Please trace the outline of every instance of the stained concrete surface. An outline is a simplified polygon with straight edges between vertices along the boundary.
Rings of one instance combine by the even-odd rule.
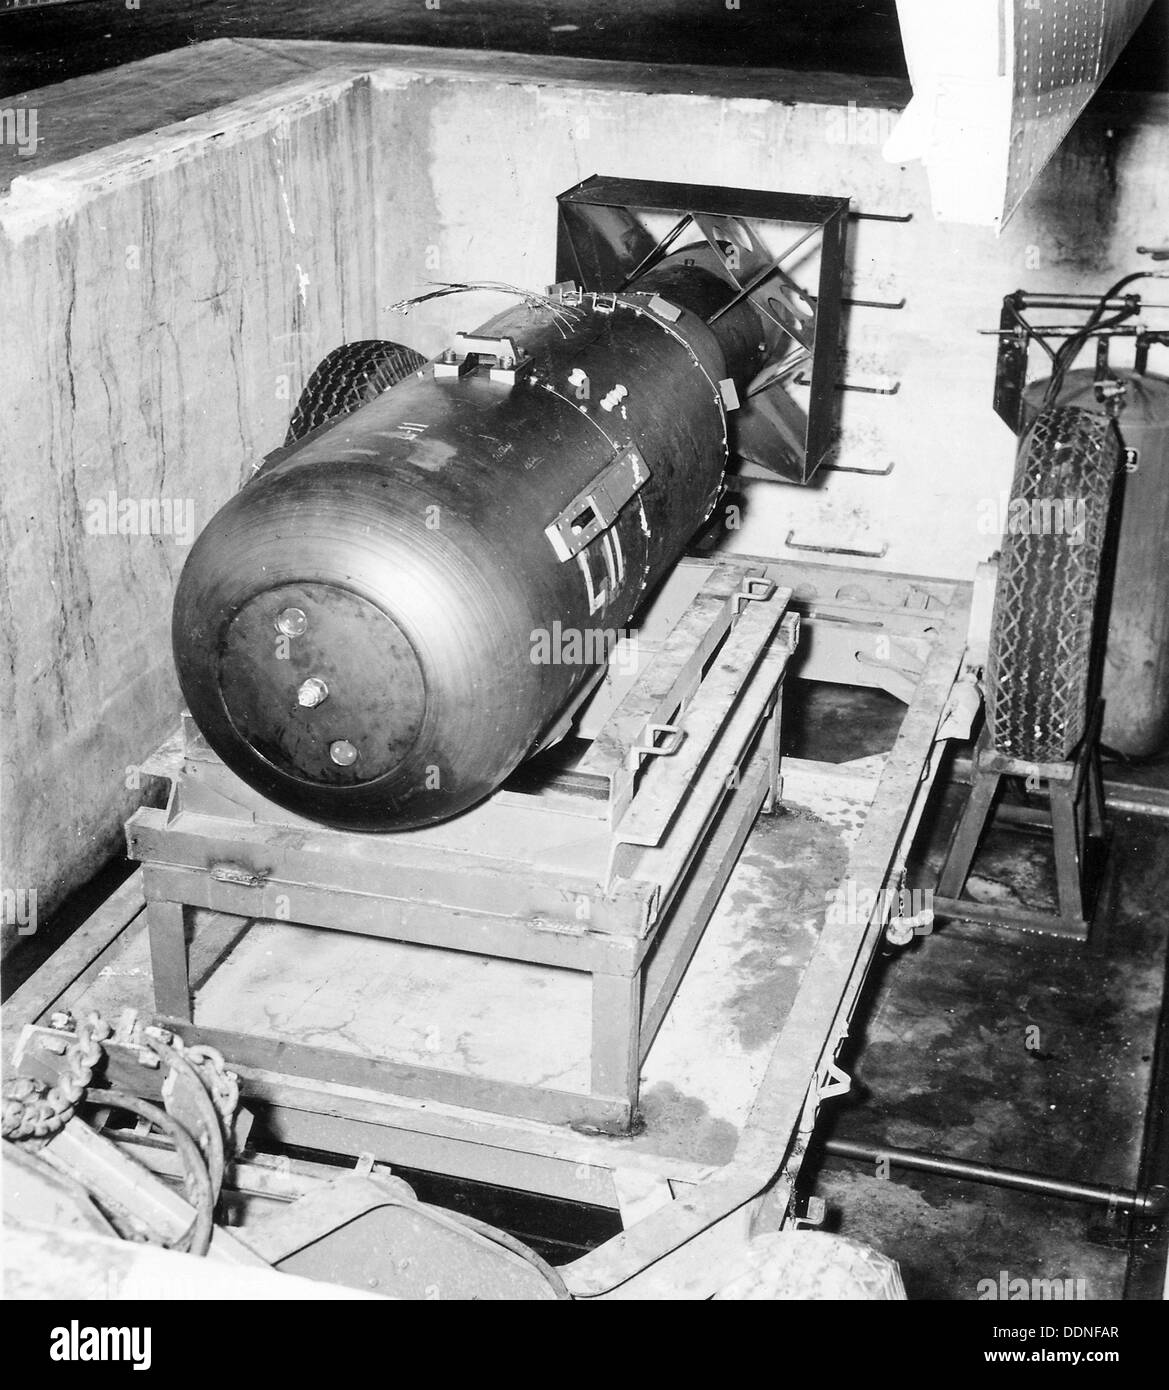
[[[899,1260],[910,1299],[977,1299],[1005,1270],[1009,1278],[1070,1279],[1076,1296],[1112,1300],[1122,1297],[1129,1263],[1128,1223],[1103,1208],[890,1168],[886,1171],[823,1155],[822,1143],[829,1138],[915,1150],[1089,1183],[1132,1188],[1138,1183],[1148,1120],[1164,1115],[1169,1097],[1150,1094],[1158,1022],[1164,1004],[1169,917],[1169,821],[1110,814],[1114,838],[1091,945],[951,921],[902,950],[889,948],[874,971],[841,1061],[854,1078],[851,1094],[824,1107],[816,1151],[805,1169],[805,1188],[827,1200],[829,1228],[867,1242]],[[788,694],[786,734],[794,749],[827,759],[868,755],[895,736],[900,706],[888,696],[842,688],[797,686]],[[1054,878],[1049,837],[996,826],[986,837],[974,864],[969,893],[1042,911],[1053,905]],[[967,789],[951,782],[934,798],[911,867],[911,886],[931,889]],[[1136,770],[1109,766],[1105,775],[1164,786],[1169,782],[1169,765],[1155,763]]]
[[[309,0],[154,0],[130,9],[123,0],[95,0],[14,13],[0,9],[0,97],[194,43],[222,37],[319,38],[360,42],[403,43],[660,63],[743,64],[903,78],[906,73],[894,0],[737,0],[732,4],[714,0],[458,0],[333,0],[328,6]],[[1169,45],[1169,0],[1157,0],[1107,81],[1115,90],[1165,90],[1169,79],[1164,58]]]
[[[1097,922],[1089,945],[993,927],[946,922],[902,951],[890,951],[876,973],[843,1062],[854,1078],[853,1094],[825,1109],[821,1140],[833,1138],[939,1154],[1081,1182],[1128,1188],[1137,1187],[1148,1121],[1163,1118],[1168,1097],[1150,1094],[1158,1024],[1164,1002],[1169,911],[1169,823],[1145,817],[1113,815],[1114,840]],[[1114,1300],[1123,1296],[1129,1261],[1128,1223],[1104,1209],[977,1184],[824,1158],[811,1186],[829,1203],[831,1227],[874,1245],[898,1259],[910,1298],[973,1299],[986,1295],[986,1279],[1071,1279],[1075,1297]],[[970,890],[974,895],[1043,910],[1053,905],[1050,842],[1037,835],[996,828],[988,836],[974,866]],[[931,888],[965,789],[951,786],[934,809],[913,882]]]
[[[1126,1263],[1126,1245],[1118,1226],[1110,1228],[1090,1210],[1050,1198],[1040,1198],[980,1185],[896,1174],[884,1182],[854,1165],[838,1165],[822,1174],[817,1190],[834,1210],[828,1227],[870,1244],[898,1260],[909,1300],[974,1301],[989,1293],[985,1279],[998,1291],[1004,1271],[1009,1279],[1072,1280],[1073,1297],[1112,1302],[1120,1298]]]

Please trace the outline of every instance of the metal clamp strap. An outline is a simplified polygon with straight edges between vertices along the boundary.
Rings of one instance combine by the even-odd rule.
[[[575,497],[544,530],[558,558],[563,562],[571,559],[599,534],[613,524],[622,508],[649,481],[649,471],[639,451],[632,445],[622,451],[590,484]]]

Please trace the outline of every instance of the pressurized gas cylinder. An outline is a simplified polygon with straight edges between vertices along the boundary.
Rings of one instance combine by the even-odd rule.
[[[726,400],[754,374],[768,350],[770,327],[713,267],[702,249],[672,255],[621,295],[563,295],[560,307],[526,301],[502,313],[416,375],[279,453],[212,519],[191,550],[176,595],[172,637],[181,686],[195,721],[225,764],[267,797],[307,818],[369,831],[406,829],[453,816],[493,791],[539,742],[597,665],[536,657],[537,635],[551,631],[620,633],[711,511],[719,495],[726,462]]]

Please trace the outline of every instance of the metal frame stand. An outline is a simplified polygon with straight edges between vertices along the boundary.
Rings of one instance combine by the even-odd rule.
[[[1002,754],[991,746],[985,725],[979,737],[972,760],[971,790],[952,837],[938,880],[934,901],[934,914],[970,921],[1044,931],[1087,941],[1099,889],[1099,875],[1094,885],[1085,869],[1094,846],[1105,847],[1110,833],[1106,823],[1099,746],[1102,706],[1097,702],[1085,734],[1069,762],[1034,763]],[[1048,912],[976,902],[962,894],[985,829],[996,813],[1004,821],[1052,831],[1058,910]],[[1002,778],[1010,775],[1045,780],[1049,796],[1049,812],[1027,807],[993,806]]]
[[[612,671],[571,726],[590,748],[574,772],[523,791],[503,789],[456,821],[401,836],[349,833],[299,821],[253,792],[225,768],[187,722],[183,764],[166,811],[142,808],[127,825],[130,854],[141,861],[158,1021],[184,1038],[217,1047],[239,1066],[614,1134],[634,1125],[641,1065],[759,810],[777,798],[780,686],[798,636],[798,617],[786,611],[791,593],[765,577],[758,563],[683,561],[649,612],[641,635],[649,660],[639,672]],[[220,914],[226,928],[224,955],[254,920],[272,920],[581,972],[591,977],[592,1028],[587,1092],[461,1072],[196,1023],[188,917],[194,907]]]

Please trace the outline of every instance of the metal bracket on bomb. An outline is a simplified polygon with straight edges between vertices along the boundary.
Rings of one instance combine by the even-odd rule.
[[[533,366],[533,359],[518,349],[513,339],[482,337],[459,333],[453,342],[433,365],[433,373],[436,379],[460,379],[482,368],[487,367],[489,381],[513,386],[529,374]]]

